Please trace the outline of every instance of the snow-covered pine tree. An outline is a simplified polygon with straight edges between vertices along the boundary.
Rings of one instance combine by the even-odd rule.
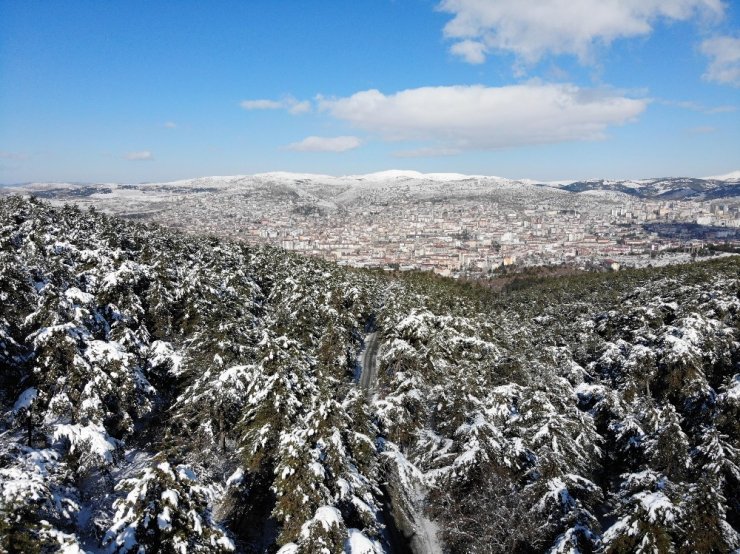
[[[177,554],[192,552],[232,552],[235,548],[234,543],[214,520],[210,506],[221,492],[217,488],[201,485],[195,472],[189,466],[172,464],[165,455],[161,454],[153,459],[150,467],[144,469],[138,476],[122,480],[115,488],[123,494],[114,503],[115,514],[110,527],[102,542],[115,553],[140,552],[159,552]]]

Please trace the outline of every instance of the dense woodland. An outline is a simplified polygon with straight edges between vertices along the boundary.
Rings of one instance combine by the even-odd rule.
[[[452,553],[524,552],[728,552],[740,547],[740,258],[667,268],[535,279],[503,291],[422,274],[389,275],[348,269],[270,248],[180,234],[70,207],[54,208],[40,201],[10,197],[0,200],[0,552],[184,552],[381,553],[397,548],[399,534],[414,548],[415,536],[436,528],[439,548]],[[365,394],[356,382],[364,337],[374,330],[381,339],[377,391]]]

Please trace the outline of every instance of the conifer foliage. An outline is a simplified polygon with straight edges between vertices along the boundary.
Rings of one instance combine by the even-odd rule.
[[[727,552],[740,547],[740,267],[737,258],[676,268],[573,277],[536,283],[503,294],[422,274],[393,276],[348,269],[274,249],[173,232],[67,206],[55,208],[37,201],[8,196],[0,202],[0,552],[185,552],[389,553],[400,540],[418,552]],[[357,382],[364,338],[373,331],[378,338],[377,381],[368,393]]]

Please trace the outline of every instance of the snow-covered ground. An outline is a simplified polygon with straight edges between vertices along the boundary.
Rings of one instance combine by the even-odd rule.
[[[689,253],[666,253],[652,259],[649,255],[618,255],[613,258],[625,267],[637,268],[656,267],[665,267],[671,265],[689,264],[698,260]],[[718,252],[713,258],[736,256],[739,254],[723,252]],[[699,261],[706,258],[698,258]]]

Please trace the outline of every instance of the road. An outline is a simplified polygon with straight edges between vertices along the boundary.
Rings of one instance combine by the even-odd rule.
[[[377,385],[377,356],[379,347],[379,343],[377,333],[373,332],[365,337],[365,348],[361,356],[362,366],[362,370],[360,378],[360,385],[364,392],[369,392],[374,391]]]
[[[423,509],[419,506],[423,503],[419,491],[414,491],[415,498],[411,498],[408,507],[410,511],[406,513],[406,519],[410,520],[411,528],[405,525],[401,529],[393,517],[393,508],[388,500],[394,495],[384,489],[384,513],[387,523],[392,526],[388,538],[390,542],[391,550],[394,554],[401,554],[409,552],[413,554],[441,554],[442,549],[436,536],[438,527],[424,515]],[[377,387],[377,357],[380,344],[376,331],[365,336],[365,347],[360,356],[361,372],[359,381],[362,390],[370,396],[374,393]],[[386,483],[385,488],[399,487],[400,483]]]

